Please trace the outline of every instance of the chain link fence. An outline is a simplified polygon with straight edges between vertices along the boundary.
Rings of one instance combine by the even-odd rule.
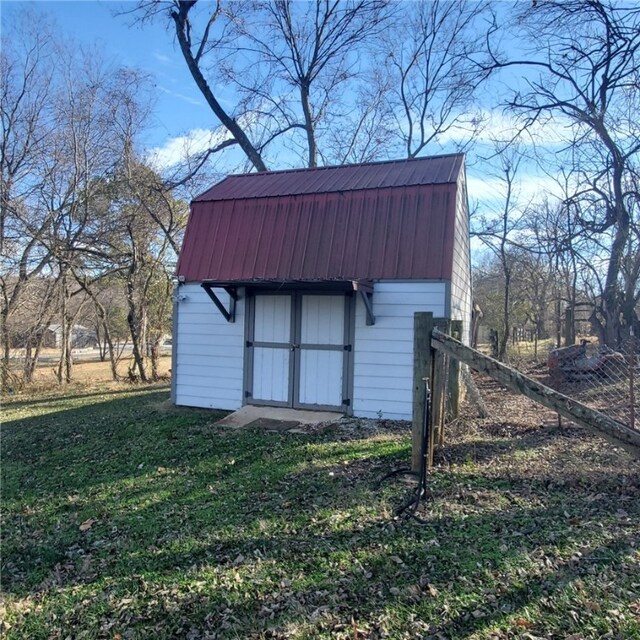
[[[597,339],[583,339],[577,344],[548,351],[547,362],[533,367],[528,375],[533,375],[546,385],[599,411],[635,430],[640,430],[640,339],[636,337],[630,339],[619,349],[614,350],[598,343]]]

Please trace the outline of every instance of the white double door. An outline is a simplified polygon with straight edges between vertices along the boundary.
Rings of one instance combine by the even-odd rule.
[[[348,405],[348,374],[350,298],[342,294],[312,294],[293,292],[276,294],[258,293],[252,297],[252,308],[247,345],[249,368],[247,379],[247,401],[251,403],[302,408],[324,408],[344,411]]]

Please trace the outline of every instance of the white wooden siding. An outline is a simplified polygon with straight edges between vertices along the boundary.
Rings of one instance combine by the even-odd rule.
[[[433,312],[434,317],[443,317],[445,313],[446,286],[444,282],[417,282],[381,281],[374,284],[373,307],[376,323],[371,326],[366,326],[366,312],[361,300],[357,298],[354,350],[353,411],[355,416],[375,418],[381,416],[385,418],[410,420],[412,416],[413,374],[413,313],[419,311]]]
[[[171,375],[176,376],[175,401],[177,405],[234,410],[242,405],[244,345],[244,296],[237,303],[235,323],[228,323],[208,296],[197,282],[179,286],[177,293],[179,300],[177,304],[177,330],[174,336],[173,347],[176,351],[175,368]],[[225,306],[229,304],[229,296],[225,291],[216,289],[216,293]]]
[[[286,343],[290,342],[291,328],[291,306],[292,298],[288,295],[257,295],[255,298],[255,319],[254,340],[257,342],[271,342]]]
[[[451,319],[462,320],[463,324],[463,331],[462,338],[465,343],[469,344],[472,303],[472,294],[468,206],[465,176],[463,171],[458,182],[456,205],[456,216],[451,288]]]
[[[252,394],[253,400],[257,402],[261,400],[266,401],[287,402],[289,397],[289,368],[290,350],[281,348],[267,348],[255,347],[253,359],[253,389]]]
[[[253,348],[253,374],[252,397],[255,402],[264,401],[289,402],[290,357],[290,349],[281,347],[263,347]],[[278,343],[290,344],[291,336],[291,319],[292,297],[288,295],[256,295],[255,300],[255,323],[254,336],[255,342]]]
[[[373,300],[376,325],[367,326],[365,309],[361,300],[357,298],[355,328],[352,401],[354,415],[375,418],[379,415],[392,419],[411,419],[413,374],[413,314],[417,311],[430,311],[437,317],[445,316],[445,283],[384,281],[375,283]],[[235,323],[227,323],[199,284],[187,284],[179,287],[178,320],[174,346],[176,350],[176,404],[190,406],[234,410],[242,405],[244,353],[244,325],[245,297],[241,297],[237,304]],[[312,370],[341,371],[337,363],[322,361],[342,356],[340,352],[303,350],[301,379],[310,381],[300,385],[301,402],[339,404],[341,399],[341,374],[329,376],[314,375]],[[223,303],[228,304],[228,295],[222,290],[215,290]],[[281,328],[278,337],[288,336],[283,323],[275,323]],[[307,335],[310,339],[314,330],[309,324]]]
[[[301,302],[300,333],[300,343],[306,346],[300,350],[299,393],[298,400],[302,404],[340,407],[342,403],[344,352],[341,347],[344,343],[345,295],[303,295]],[[307,345],[340,345],[340,351],[312,349]]]

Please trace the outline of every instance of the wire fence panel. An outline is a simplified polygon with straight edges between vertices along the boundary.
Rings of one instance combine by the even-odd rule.
[[[435,351],[445,353],[474,370],[488,375],[498,383],[554,411],[560,416],[599,434],[603,437],[628,450],[636,457],[640,457],[640,431],[630,426],[635,425],[637,364],[638,360],[634,344],[630,348],[627,358],[624,352],[614,352],[605,348],[589,347],[589,341],[583,341],[578,345],[552,350],[549,355],[548,363],[533,365],[530,359],[527,374],[523,373],[524,366],[516,367],[500,362],[462,343],[434,327],[432,331],[431,345]],[[620,408],[628,410],[623,417],[611,411]],[[604,386],[615,390],[607,394],[603,393]],[[624,392],[626,380],[628,392]]]
[[[578,344],[551,350],[548,357],[547,367],[539,367],[536,375],[544,384],[601,412],[635,430],[640,430],[640,420],[638,403],[640,396],[640,340],[632,338],[619,349],[613,350],[595,341],[583,340]]]

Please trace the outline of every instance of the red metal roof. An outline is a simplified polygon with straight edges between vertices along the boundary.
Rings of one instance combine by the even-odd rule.
[[[279,171],[234,175],[230,175],[198,197],[194,201],[228,200],[242,198],[255,198],[380,188],[450,183],[456,182],[465,157],[462,154],[450,155],[362,164]]]
[[[230,176],[194,200],[176,272],[187,281],[254,281],[388,279],[451,279],[457,187],[465,157],[455,155],[380,163]]]

